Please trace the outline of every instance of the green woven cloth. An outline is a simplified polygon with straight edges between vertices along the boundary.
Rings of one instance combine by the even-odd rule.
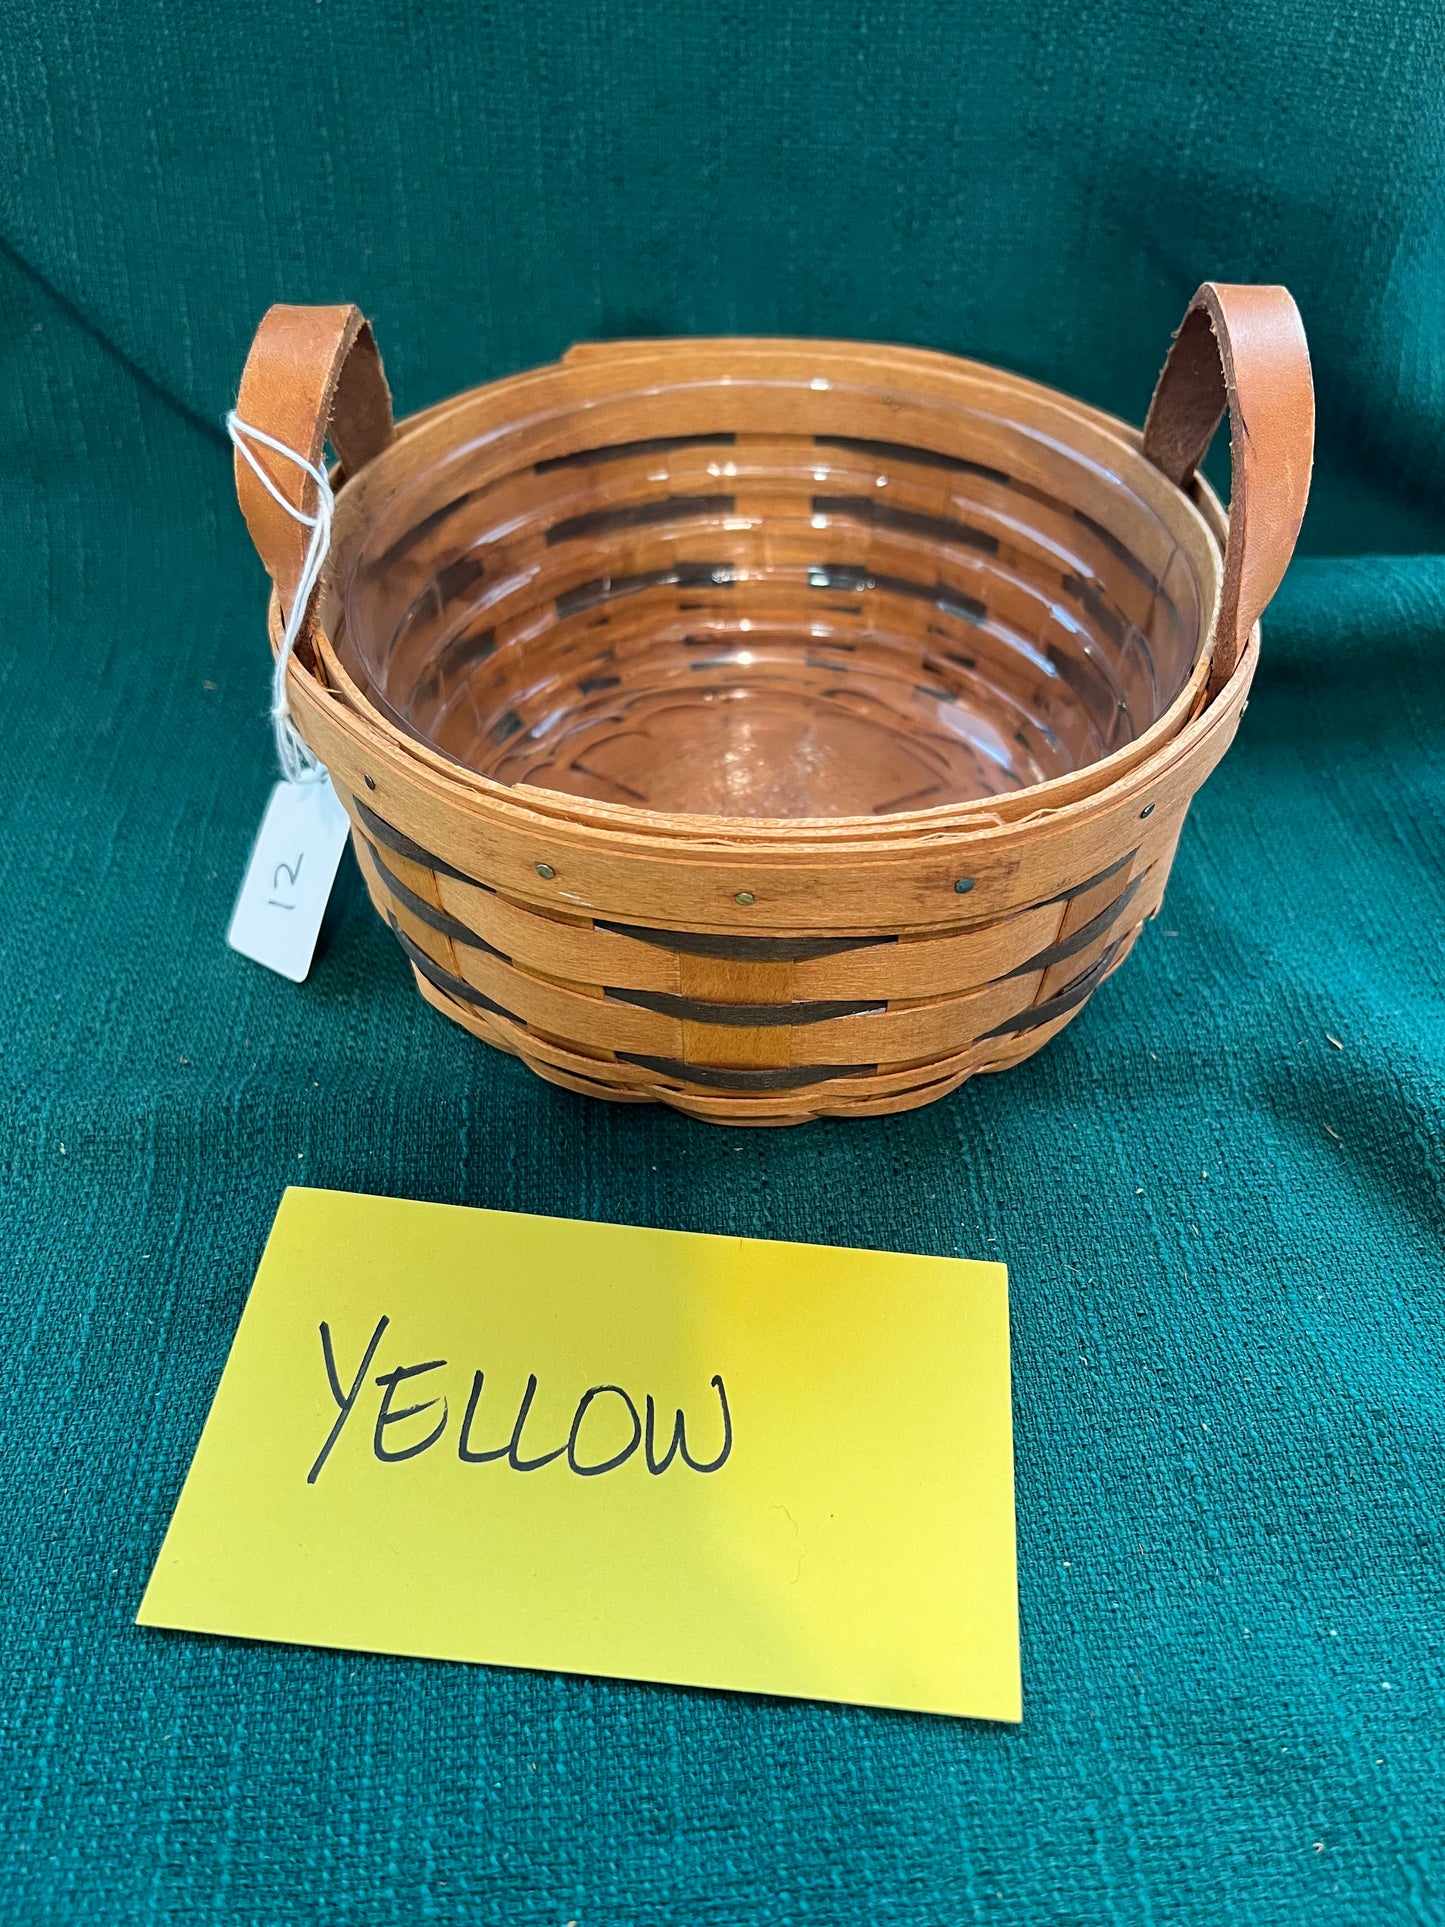
[[[19,1922],[698,1927],[1441,1922],[1444,1918],[1442,1244],[1445,526],[1445,15],[1424,0],[1334,10],[1273,0],[960,9],[938,0],[399,6],[279,0],[226,9],[15,0],[0,36],[0,532],[8,603],[0,644],[3,1151],[0,1458],[0,1920]],[[235,510],[220,423],[256,320],[270,300],[358,299],[373,317],[402,410],[615,332],[794,331],[917,341],[1001,361],[1139,420],[1170,330],[1203,277],[1289,283],[1313,342],[1321,410],[1317,496],[1238,741],[1189,818],[1166,906],[1127,966],[1035,1061],[899,1119],[743,1135],[556,1092],[429,1011],[347,859],[317,969],[299,990],[229,954],[221,935],[271,776],[261,575]],[[522,1210],[1008,1260],[1012,1276],[1025,1714],[1021,1728],[141,1632],[131,1624],[283,1186],[297,1181]]]

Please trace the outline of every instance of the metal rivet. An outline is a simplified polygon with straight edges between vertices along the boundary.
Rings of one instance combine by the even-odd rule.
[[[1149,803],[1140,813],[1141,819],[1149,817],[1154,812],[1155,804]]]
[[[744,890],[735,894],[735,901],[742,906],[751,906],[755,901],[754,893]]]
[[[364,774],[364,780],[366,787],[373,792],[376,788],[375,780],[368,774]]]
[[[970,878],[961,878],[956,881],[954,887],[957,894],[968,894],[974,887],[974,880]]]
[[[536,873],[541,877],[549,880],[554,878],[556,874],[554,867],[545,862],[539,862],[535,865]]]

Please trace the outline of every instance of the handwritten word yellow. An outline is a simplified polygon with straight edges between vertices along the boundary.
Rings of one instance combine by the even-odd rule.
[[[467,1465],[504,1461],[515,1472],[530,1474],[565,1456],[569,1471],[586,1478],[616,1471],[642,1448],[648,1473],[661,1477],[675,1460],[698,1474],[717,1473],[732,1455],[732,1420],[722,1376],[714,1373],[710,1381],[721,1409],[722,1441],[718,1455],[707,1461],[694,1458],[688,1448],[685,1411],[676,1407],[669,1444],[660,1458],[657,1451],[657,1413],[652,1393],[644,1394],[643,1416],[626,1388],[611,1383],[589,1386],[579,1397],[565,1443],[530,1458],[522,1453],[522,1436],[538,1389],[538,1375],[530,1372],[507,1443],[479,1450],[472,1441],[485,1381],[484,1371],[475,1368],[457,1439],[457,1457]],[[445,1393],[398,1409],[393,1404],[400,1386],[448,1368],[447,1359],[393,1366],[372,1381],[381,1391],[372,1432],[372,1453],[379,1463],[399,1463],[416,1458],[438,1444],[448,1430],[451,1403]],[[342,1387],[330,1325],[321,1321],[319,1331],[327,1380],[339,1413],[306,1478],[314,1485],[357,1405],[369,1369],[391,1321],[385,1314],[378,1321],[348,1390]],[[631,1424],[631,1437],[620,1449],[592,1463],[579,1451],[585,1422],[601,1399],[621,1400]],[[393,1445],[387,1442],[390,1430],[435,1409],[440,1403],[441,1415],[423,1436]]]

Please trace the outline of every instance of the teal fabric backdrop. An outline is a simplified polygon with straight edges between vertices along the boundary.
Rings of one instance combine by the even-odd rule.
[[[0,1086],[4,1097],[0,1419],[0,1919],[28,1923],[494,1923],[530,1927],[1017,1924],[1427,1923],[1445,1920],[1442,1454],[1445,1031],[1440,986],[1445,834],[1445,15],[1424,0],[1334,10],[1296,0],[971,7],[940,0],[482,5],[260,0],[245,8],[7,0],[0,43],[0,525],[7,607],[0,639]],[[569,1097],[471,1042],[422,1005],[348,858],[314,976],[297,990],[226,952],[221,935],[269,781],[262,577],[234,508],[220,423],[257,317],[272,299],[359,299],[374,319],[402,409],[606,333],[780,330],[906,339],[996,359],[1139,419],[1171,327],[1201,277],[1287,281],[1311,332],[1321,405],[1317,494],[1238,743],[1190,816],[1166,907],[1126,968],[1037,1060],[906,1118],[747,1136]],[[131,1623],[283,1185],[300,1181],[506,1208],[1008,1260],[1012,1274],[1025,1719],[1019,1728],[139,1632]]]

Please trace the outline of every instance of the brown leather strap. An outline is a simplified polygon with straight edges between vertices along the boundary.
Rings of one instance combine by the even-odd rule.
[[[1296,304],[1284,287],[1204,283],[1196,293],[1175,336],[1153,396],[1143,435],[1143,453],[1179,487],[1188,489],[1227,408],[1230,417],[1232,474],[1224,579],[1216,623],[1208,695],[1211,700],[1234,673],[1250,633],[1283,577],[1298,535],[1308,495],[1313,452],[1314,402],[1308,349]]]
[[[355,305],[305,307],[272,305],[260,323],[243,371],[236,411],[242,422],[271,436],[319,466],[328,439],[346,475],[353,475],[393,440],[392,401],[369,325]],[[236,490],[252,539],[277,589],[284,617],[289,611],[306,552],[309,531],[274,501],[238,451],[235,461]],[[282,496],[308,515],[314,513],[316,486],[295,464],[254,443],[250,449]]]

